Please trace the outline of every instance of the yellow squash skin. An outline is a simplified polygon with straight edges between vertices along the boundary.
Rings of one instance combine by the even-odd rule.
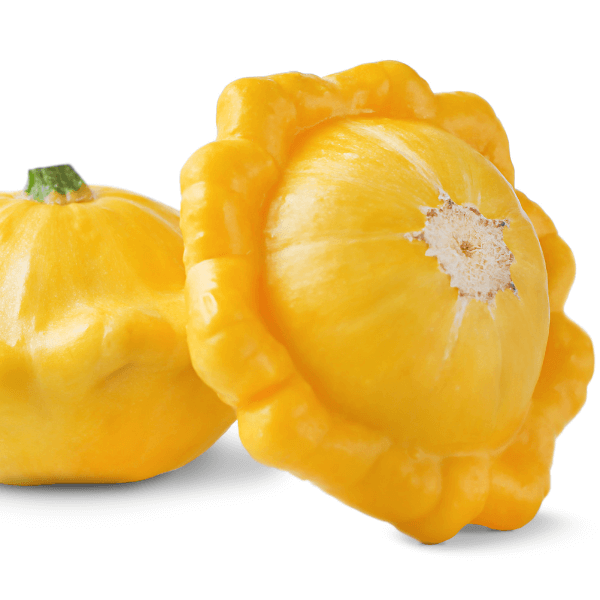
[[[236,417],[194,373],[186,343],[183,250],[177,211],[146,198],[110,187],[86,187],[86,194],[72,203],[54,193],[53,204],[38,203],[22,192],[0,194],[0,458],[0,483],[24,485],[60,483],[109,483],[141,480],[180,467],[206,450],[231,424]]]
[[[427,544],[452,538],[465,524],[475,523],[498,529],[515,529],[532,520],[547,492],[555,437],[582,406],[593,369],[592,341],[562,311],[575,274],[573,256],[542,209],[516,190],[506,134],[488,103],[470,93],[433,94],[425,81],[404,64],[388,61],[360,66],[325,78],[295,73],[238,80],[227,87],[218,102],[218,140],[198,150],[183,167],[181,178],[189,344],[194,368],[225,402],[236,408],[242,442],[255,459],[308,479],[349,505],[386,521]],[[452,275],[423,232],[439,214],[478,219],[486,231],[494,231],[504,252],[501,274],[508,279],[495,292],[471,292]],[[464,264],[483,247],[454,239]]]

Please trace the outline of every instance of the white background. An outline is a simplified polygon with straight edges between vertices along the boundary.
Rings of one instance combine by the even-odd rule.
[[[215,105],[222,88],[235,78],[294,70],[324,75],[374,60],[395,59],[413,66],[436,91],[468,90],[489,100],[508,132],[519,187],[548,212],[575,253],[579,273],[566,311],[599,340],[598,298],[599,218],[598,38],[594,2],[484,2],[348,1],[148,2],[26,2],[0,4],[0,190],[22,189],[29,168],[69,162],[89,183],[128,188],[176,207],[179,203],[178,175],[183,163],[195,149],[215,138]],[[235,425],[209,452],[180,470],[144,482],[110,486],[60,486],[29,488],[0,486],[0,585],[2,598],[246,598],[460,598],[600,597],[598,578],[598,513],[599,433],[598,384],[591,384],[588,403],[559,439],[552,474],[552,490],[534,521],[518,532],[497,532],[469,525],[453,539],[436,547],[423,545],[325,495],[310,484],[255,463],[240,446]]]

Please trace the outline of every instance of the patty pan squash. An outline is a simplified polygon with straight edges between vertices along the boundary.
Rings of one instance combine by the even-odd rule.
[[[470,522],[501,530],[521,527],[533,518],[548,490],[555,437],[582,406],[594,366],[590,338],[562,312],[574,275],[573,255],[543,210],[516,190],[506,134],[488,103],[469,93],[432,93],[427,83],[406,65],[391,61],[364,65],[324,78],[296,73],[238,80],[227,87],[218,101],[218,138],[192,155],[181,172],[182,224],[189,318],[188,337],[194,368],[225,402],[236,408],[242,442],[255,459],[308,479],[349,505],[385,521],[427,544],[445,541]]]
[[[70,166],[64,165],[30,171],[27,191],[0,194],[0,451],[0,482],[9,484],[94,483],[126,482],[144,479],[176,468],[201,455],[230,425],[236,416],[197,376],[192,367],[186,340],[186,316],[184,288],[183,244],[176,211],[150,199],[109,187],[87,186]]]

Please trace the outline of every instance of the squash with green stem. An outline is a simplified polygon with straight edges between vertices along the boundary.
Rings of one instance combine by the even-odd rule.
[[[0,194],[0,436],[0,483],[27,485],[58,483],[108,483],[141,480],[179,467],[203,453],[235,420],[234,410],[222,403],[193,371],[186,341],[183,246],[177,211],[142,196],[109,187],[87,186],[69,165],[30,170],[26,191]]]

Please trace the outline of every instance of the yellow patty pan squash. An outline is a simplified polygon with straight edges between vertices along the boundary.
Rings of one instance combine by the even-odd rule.
[[[230,425],[236,416],[197,376],[192,367],[186,340],[186,314],[184,288],[183,244],[176,211],[150,199],[109,187],[87,186],[70,166],[60,166],[31,170],[26,191],[0,194],[0,447],[0,482],[9,484],[94,483],[126,482],[144,479],[179,467],[203,453]]]
[[[182,224],[189,318],[188,337],[194,368],[226,403],[237,409],[241,441],[255,459],[311,481],[349,505],[385,521],[427,544],[445,541],[470,522],[501,530],[520,527],[533,518],[548,490],[555,437],[582,406],[594,366],[589,337],[562,312],[574,275],[573,256],[542,209],[516,190],[506,134],[490,106],[475,94],[432,93],[427,83],[405,64],[390,61],[364,65],[324,78],[296,73],[238,80],[227,87],[218,101],[218,139],[197,151],[182,169]]]

